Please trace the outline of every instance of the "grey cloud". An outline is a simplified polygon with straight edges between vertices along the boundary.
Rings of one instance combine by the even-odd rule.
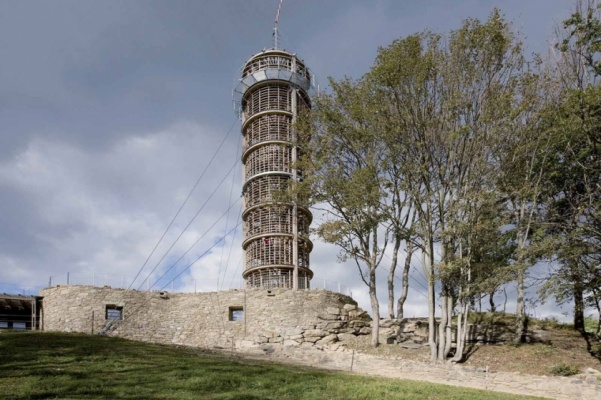
[[[44,285],[49,276],[68,272],[135,275],[232,123],[235,129],[215,163],[142,275],[148,273],[220,180],[223,173],[237,158],[239,134],[232,111],[231,92],[238,71],[249,56],[271,45],[271,30],[278,1],[250,0],[220,1],[117,1],[63,0],[4,2],[0,16],[0,152],[0,283]],[[545,1],[521,2],[514,0],[504,2],[456,1],[450,10],[447,1],[380,1],[374,2],[309,0],[300,2],[284,1],[280,23],[283,47],[299,53],[315,71],[323,86],[327,76],[362,75],[372,64],[378,46],[385,46],[396,38],[428,28],[441,32],[457,26],[460,20],[469,16],[485,18],[494,4],[500,5],[510,19],[520,17],[528,40],[543,47],[554,17],[565,15],[565,6]],[[239,285],[240,233],[220,244],[182,275],[181,285],[202,290]],[[348,286],[364,308],[369,309],[365,286],[359,279],[355,265],[336,262],[337,249],[316,240],[312,260],[317,284],[323,280]],[[156,271],[163,272],[219,217],[230,200],[230,178]],[[224,235],[224,219],[166,276],[171,279]],[[407,314],[422,313],[425,298],[414,290],[407,304]],[[378,290],[385,311],[385,273],[381,274]],[[234,246],[226,274],[225,259],[232,241]],[[234,184],[234,195],[240,195],[240,170]],[[230,216],[230,228],[237,213]]]

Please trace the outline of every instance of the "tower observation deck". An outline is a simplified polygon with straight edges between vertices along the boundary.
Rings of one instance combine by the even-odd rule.
[[[313,273],[310,269],[309,260],[312,244],[308,237],[312,215],[308,209],[292,201],[278,202],[275,195],[285,190],[291,182],[302,179],[302,171],[296,169],[296,162],[299,155],[298,142],[293,126],[299,112],[304,108],[310,108],[309,93],[313,86],[309,70],[295,55],[279,49],[272,49],[263,51],[251,57],[243,67],[241,79],[235,90],[235,101],[240,113],[242,124],[243,146],[242,152],[244,209],[243,213],[245,265],[243,275],[247,288],[283,288],[308,289]]]

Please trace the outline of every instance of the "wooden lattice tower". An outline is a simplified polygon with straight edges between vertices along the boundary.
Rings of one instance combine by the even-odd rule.
[[[244,66],[240,83],[236,89],[242,122],[243,148],[242,158],[243,166],[243,177],[244,211],[242,215],[244,227],[245,268],[243,274],[247,288],[287,288],[302,289],[309,288],[309,282],[313,275],[309,265],[309,254],[313,246],[308,237],[312,216],[309,210],[296,203],[275,201],[291,182],[302,178],[302,172],[295,167],[298,155],[297,140],[293,125],[300,110],[310,107],[309,91],[312,87],[310,73],[302,61],[293,54],[277,49],[264,51],[251,57]]]

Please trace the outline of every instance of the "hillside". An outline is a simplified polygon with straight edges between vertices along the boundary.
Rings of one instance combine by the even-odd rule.
[[[488,392],[419,382],[367,377],[350,374],[224,356],[193,349],[157,345],[114,338],[75,334],[32,332],[1,332],[0,340],[0,399],[62,398],[93,399],[107,398],[116,399],[335,399],[402,399],[489,400],[534,399],[530,397]]]
[[[537,339],[533,339],[533,343],[514,344],[510,342],[491,344],[469,344],[467,348],[467,358],[463,364],[480,368],[486,368],[490,371],[516,372],[537,375],[566,375],[565,366],[569,367],[573,373],[584,372],[589,368],[601,371],[601,341],[591,333],[585,337],[572,329],[571,325],[548,320],[539,320],[533,319],[529,325],[530,332],[537,332]],[[349,343],[349,348],[370,354],[378,355],[383,357],[400,358],[421,361],[428,361],[430,357],[429,347],[425,345],[420,348],[404,348],[399,345],[389,345],[383,344],[374,350],[369,344],[369,338],[363,337]],[[494,325],[499,330],[507,329],[510,334],[513,329],[514,315],[508,314],[474,313],[472,323]]]

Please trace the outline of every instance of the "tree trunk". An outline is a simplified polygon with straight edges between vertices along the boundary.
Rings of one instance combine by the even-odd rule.
[[[453,304],[454,299],[452,295],[449,295],[447,301],[447,323],[445,329],[446,338],[445,339],[445,346],[443,351],[442,360],[446,360],[451,350],[452,344],[452,326]]]
[[[442,288],[443,294],[441,297],[441,316],[438,328],[438,360],[445,360],[446,356],[445,352],[446,348],[447,335],[446,332],[450,316],[448,313],[448,304],[450,300],[448,296],[444,287]]]
[[[402,281],[402,291],[397,302],[397,317],[398,321],[402,321],[404,317],[404,304],[407,298],[409,285],[408,283],[409,273],[411,265],[411,260],[413,252],[413,246],[412,242],[408,240],[406,243],[406,256],[403,270]]]
[[[379,343],[379,324],[380,320],[379,309],[379,303],[377,298],[376,289],[376,280],[375,267],[370,266],[369,281],[369,290],[370,300],[372,311],[372,331],[371,344],[373,348],[378,347]]]
[[[584,308],[585,310],[583,291],[582,278],[580,274],[579,274],[577,262],[573,260],[569,260],[569,265],[572,283],[572,288],[574,304],[574,330],[581,332],[585,332],[584,313]]]
[[[519,266],[517,273],[517,298],[515,327],[516,329],[514,340],[515,343],[523,343],[525,340],[525,328],[526,322],[525,315],[524,292],[524,272],[523,267]]]
[[[457,318],[457,327],[456,346],[456,350],[455,355],[452,360],[454,362],[461,362],[463,359],[463,354],[467,337],[468,325],[468,317],[469,309],[467,301],[463,301],[463,303],[459,308],[459,312]]]
[[[598,314],[598,320],[596,332],[596,335],[599,336],[601,335],[601,303],[598,290],[594,288],[593,289],[593,295],[595,300],[594,303],[596,307]]]
[[[428,343],[430,347],[431,356],[430,357],[431,361],[436,361],[437,357],[436,330],[435,307],[435,287],[433,265],[433,249],[428,242],[428,250],[432,251],[427,258],[426,253],[422,251],[422,260],[428,281]],[[428,259],[428,264],[426,263],[426,259]]]
[[[393,254],[391,266],[389,270],[388,281],[388,313],[389,319],[394,319],[395,314],[394,309],[394,285],[395,271],[397,266],[398,258],[398,252],[402,239],[399,235],[395,235],[395,241],[393,250]]]
[[[598,320],[597,324],[596,335],[599,336],[601,335],[601,308],[598,302],[597,301],[596,306],[598,313]]]
[[[489,294],[489,299],[490,311],[491,313],[495,313],[496,311],[496,306],[494,301],[494,297],[497,288],[493,288]]]

